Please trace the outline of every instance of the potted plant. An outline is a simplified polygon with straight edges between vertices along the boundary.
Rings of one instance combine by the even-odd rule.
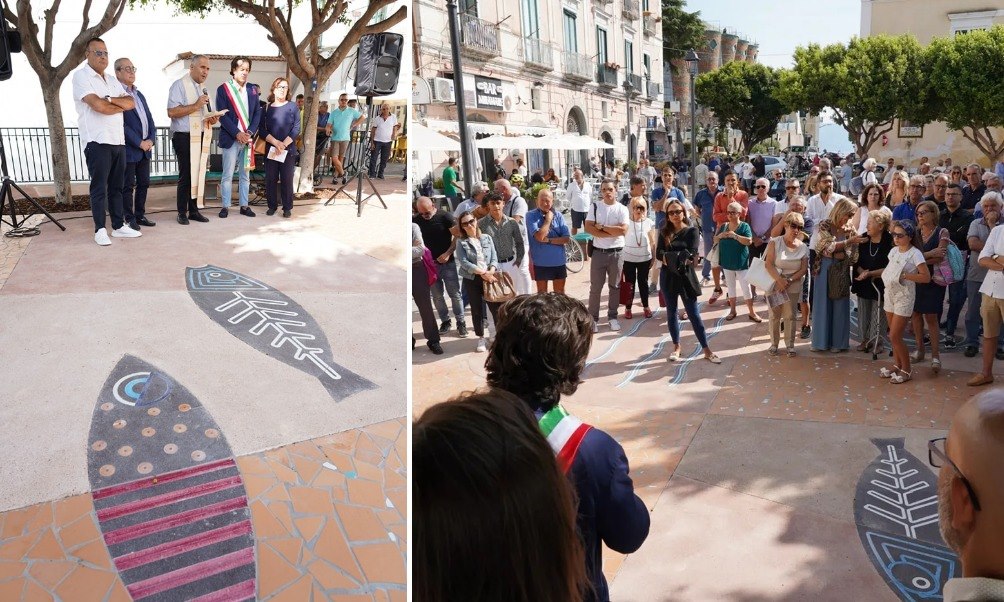
[[[439,177],[435,179],[433,184],[434,194],[439,195],[443,194],[443,177]]]
[[[621,66],[613,62],[609,62],[609,61],[605,63],[604,62],[604,66],[609,69],[615,70],[619,70]]]

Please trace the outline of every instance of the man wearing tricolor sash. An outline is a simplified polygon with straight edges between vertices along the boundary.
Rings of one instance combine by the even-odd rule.
[[[172,142],[179,168],[179,179],[177,187],[177,199],[178,223],[188,226],[189,220],[209,222],[199,211],[205,188],[205,176],[213,127],[220,119],[216,116],[210,117],[209,96],[204,86],[210,67],[209,59],[203,55],[194,55],[191,60],[189,73],[171,85],[168,100],[168,115],[172,120],[170,128]]]
[[[594,591],[587,594],[586,600],[607,602],[610,594],[602,570],[602,544],[621,554],[634,553],[647,538],[650,522],[649,510],[634,492],[627,459],[622,446],[608,434],[581,421],[560,405],[561,395],[571,395],[577,390],[592,341],[593,321],[585,306],[577,300],[558,292],[519,296],[503,305],[499,314],[496,337],[485,365],[488,385],[515,394],[530,406],[562,469],[575,486],[578,499],[577,527],[584,545],[587,569]]]
[[[231,60],[231,71],[232,79],[220,85],[216,92],[216,110],[228,109],[227,113],[220,117],[219,147],[222,153],[222,175],[220,192],[222,201],[222,208],[218,216],[226,219],[232,200],[232,180],[235,167],[238,172],[240,213],[248,217],[256,216],[248,205],[250,173],[254,168],[252,137],[258,129],[262,111],[260,107],[258,85],[246,83],[251,67],[251,59],[242,55]]]

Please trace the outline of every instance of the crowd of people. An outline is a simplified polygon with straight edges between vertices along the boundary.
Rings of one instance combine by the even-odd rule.
[[[217,88],[214,99],[204,85],[210,72],[210,59],[202,54],[190,57],[188,73],[173,83],[168,94],[167,116],[170,120],[171,143],[178,163],[177,222],[183,225],[210,221],[198,208],[205,191],[208,154],[215,125],[219,125],[218,146],[222,161],[220,185],[221,208],[218,218],[227,218],[231,207],[233,179],[237,174],[239,214],[248,217],[256,216],[249,203],[250,175],[257,162],[264,162],[267,215],[292,216],[294,176],[303,119],[302,95],[293,103],[290,81],[282,76],[273,80],[265,97],[258,86],[248,81],[253,61],[244,55],[232,58],[229,79]],[[157,225],[145,215],[156,130],[154,114],[136,83],[137,68],[126,56],[114,60],[114,75],[105,72],[111,59],[104,40],[93,38],[86,45],[84,65],[74,72],[72,80],[79,130],[90,178],[89,190],[96,244],[110,246],[111,238],[140,238],[142,228]],[[347,95],[340,96],[338,109],[319,116],[317,139],[320,149],[331,139],[330,152],[336,177],[345,177],[343,162],[351,130],[365,119],[359,111],[349,107]],[[385,103],[373,123],[370,138],[374,154],[369,165],[369,177],[383,178],[392,143],[401,128]],[[110,237],[106,226],[110,215],[112,229]]]

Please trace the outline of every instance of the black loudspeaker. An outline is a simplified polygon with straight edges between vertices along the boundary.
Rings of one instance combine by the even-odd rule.
[[[0,81],[10,79],[12,75],[11,53],[17,53],[22,51],[22,40],[19,32],[14,30],[8,30],[8,24],[5,18],[0,14]]]
[[[363,35],[360,39],[358,48],[355,80],[356,84],[355,95],[360,96],[383,96],[393,94],[397,89],[401,64],[403,44],[403,36],[399,34],[389,33]]]

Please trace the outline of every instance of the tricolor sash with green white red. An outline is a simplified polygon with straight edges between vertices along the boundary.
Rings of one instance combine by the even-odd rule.
[[[224,89],[231,103],[236,109],[236,115],[242,129],[245,133],[252,134],[249,130],[249,113],[242,97],[239,92],[239,88],[233,79],[232,79],[224,85]],[[243,156],[242,165],[243,169],[249,171],[254,169],[254,163],[253,152],[249,152],[249,145],[245,145],[242,150]]]
[[[556,455],[559,466],[563,473],[567,474],[570,470],[586,433],[593,427],[568,414],[559,404],[539,418],[539,426]]]

